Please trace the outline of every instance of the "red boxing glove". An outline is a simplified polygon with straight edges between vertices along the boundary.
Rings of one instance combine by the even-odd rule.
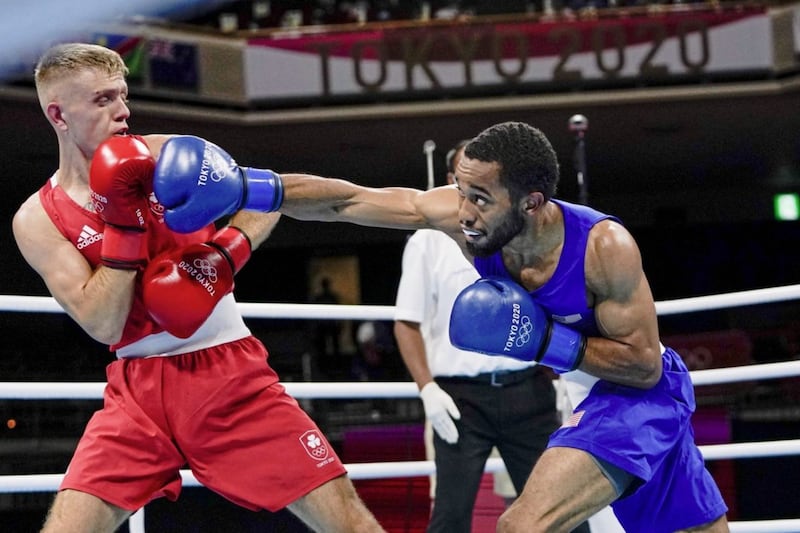
[[[151,317],[170,334],[180,338],[188,338],[206,321],[219,301],[234,288],[233,277],[251,256],[251,245],[246,235],[237,228],[229,226],[218,231],[209,242],[190,245],[180,250],[166,252],[153,259],[145,270],[143,278],[143,296],[145,305]]]
[[[104,265],[114,268],[134,269],[144,266],[147,258],[146,237],[146,218],[149,207],[148,194],[152,187],[155,160],[144,142],[132,136],[114,136],[101,143],[96,149],[90,166],[89,181],[94,208],[106,224],[101,252],[101,259]]]

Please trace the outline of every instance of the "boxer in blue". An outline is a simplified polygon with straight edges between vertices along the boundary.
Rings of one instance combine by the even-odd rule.
[[[487,128],[469,143],[456,170],[456,185],[421,191],[404,188],[365,188],[344,180],[297,174],[283,174],[240,167],[217,146],[197,138],[174,138],[165,145],[155,173],[154,191],[166,208],[165,221],[175,230],[187,232],[242,209],[266,212],[276,210],[297,219],[348,222],[401,229],[436,228],[455,239],[483,277],[458,295],[451,316],[451,342],[462,349],[538,362],[563,374],[575,409],[571,418],[551,436],[548,448],[536,464],[520,497],[500,516],[498,532],[568,531],[610,503],[627,533],[671,533],[677,531],[727,532],[726,506],[695,445],[690,420],[695,405],[690,375],[677,353],[661,345],[654,302],[635,240],[618,219],[594,210],[554,199],[559,176],[557,157],[542,131],[521,122],[506,122]]]

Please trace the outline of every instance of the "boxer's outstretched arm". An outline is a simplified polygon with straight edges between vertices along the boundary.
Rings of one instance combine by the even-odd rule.
[[[401,229],[433,228],[443,230],[457,238],[460,233],[458,222],[458,193],[454,187],[444,187],[427,191],[398,187],[374,188],[360,186],[350,181],[303,174],[278,174],[271,170],[240,166],[225,150],[213,143],[195,136],[176,136],[164,142],[160,149],[153,182],[154,193],[165,208],[165,222],[173,230],[185,233],[194,231],[225,216],[244,210],[263,212],[279,211],[294,218],[305,220],[349,222],[362,225]]]
[[[456,189],[450,186],[434,188],[428,191],[399,187],[374,188],[362,186],[346,180],[302,174],[282,174],[284,196],[280,211],[289,217],[306,220],[348,222],[363,225],[399,229],[433,228],[456,234],[460,233],[458,222],[458,194]]]
[[[133,299],[133,293],[136,271],[107,268],[102,266],[94,270],[80,253],[57,229],[50,220],[40,203],[38,193],[33,195],[22,205],[13,218],[12,227],[17,244],[24,258],[42,278],[53,297],[76,322],[94,339],[105,344],[113,344],[120,339]]]

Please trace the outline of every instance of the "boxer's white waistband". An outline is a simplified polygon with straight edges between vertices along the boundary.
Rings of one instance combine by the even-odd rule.
[[[236,301],[231,293],[222,298],[203,325],[190,337],[186,339],[181,339],[165,332],[150,335],[117,350],[117,358],[134,358],[171,356],[195,351],[240,339],[251,335],[238,310]]]

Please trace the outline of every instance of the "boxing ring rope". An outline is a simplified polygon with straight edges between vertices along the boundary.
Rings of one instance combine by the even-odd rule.
[[[369,398],[415,398],[419,395],[416,384],[412,382],[282,382],[289,393],[297,399],[346,399]],[[70,383],[66,382],[0,382],[0,399],[14,400],[86,400],[101,399],[105,383],[101,382]],[[695,386],[787,377],[800,376],[800,360],[738,367],[691,371],[692,380]]]
[[[337,320],[394,320],[394,306],[238,303],[240,310],[245,318]],[[800,284],[787,286],[656,302],[656,312],[660,315],[696,312],[729,307],[755,305],[800,299]],[[284,382],[287,392],[298,399],[413,398],[419,396],[415,383],[358,382],[354,383],[306,383]],[[101,399],[105,383],[21,382],[0,382],[0,399],[33,400],[77,399],[86,400]],[[800,361],[784,362],[694,371],[691,375],[695,386],[800,376]],[[772,457],[800,454],[800,439],[699,446],[706,460]],[[435,472],[434,461],[401,461],[374,463],[354,463],[346,465],[352,480],[426,476]],[[64,474],[0,475],[0,493],[35,492],[55,492]],[[51,297],[0,295],[0,311],[15,312],[63,313],[63,308]],[[800,519],[730,522],[730,531],[737,533],[762,532],[800,532]],[[144,533],[144,515],[142,509],[129,519],[130,533]],[[190,470],[181,470],[183,485],[187,487],[201,486]],[[501,458],[489,458],[484,471],[495,472],[505,468]]]
[[[362,305],[260,303],[250,303],[238,302],[239,309],[246,318],[280,319],[339,320],[394,320],[394,306]],[[711,310],[729,307],[755,305],[800,299],[800,284],[793,285],[671,300],[656,302],[656,310],[659,315],[667,315]],[[51,297],[0,295],[0,311],[17,312],[63,313],[63,308]]]

